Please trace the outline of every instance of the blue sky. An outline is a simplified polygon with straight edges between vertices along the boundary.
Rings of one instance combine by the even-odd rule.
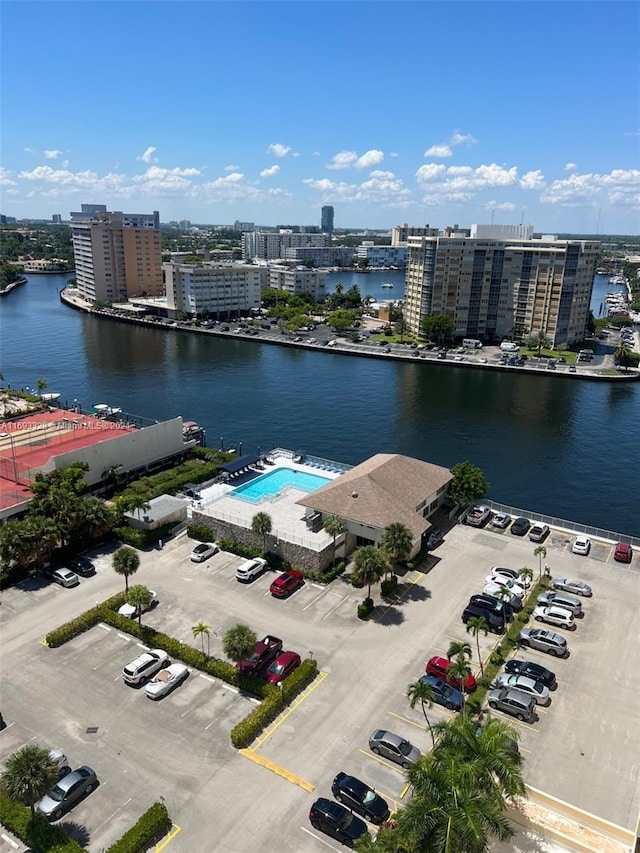
[[[403,221],[413,224],[531,223],[539,232],[640,233],[640,5],[634,2],[267,2],[87,2],[2,2],[2,213],[18,217],[64,217],[87,201],[130,212],[160,211],[161,220],[188,219],[195,223],[319,224],[321,204],[334,205],[336,227],[388,228]]]

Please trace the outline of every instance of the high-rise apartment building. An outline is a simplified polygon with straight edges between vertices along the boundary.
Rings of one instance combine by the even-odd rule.
[[[552,235],[537,239],[511,239],[472,238],[454,234],[450,236],[426,237],[409,237],[404,311],[407,327],[418,335],[423,318],[431,314],[444,313],[453,319],[456,336],[491,340],[498,336],[518,339],[541,331],[550,338],[556,348],[583,340],[588,319],[598,248],[598,243],[578,240],[559,240]]]
[[[163,264],[166,286],[167,307],[172,315],[184,311],[192,316],[205,311],[217,318],[224,319],[259,308],[261,301],[261,291],[267,286],[267,271],[265,267],[251,264],[223,264],[212,262],[186,263],[171,261]]]
[[[334,230],[334,206],[322,206],[321,211],[321,232],[328,234],[332,234]]]
[[[127,300],[131,296],[161,297],[164,291],[162,273],[161,244],[159,214],[156,210],[151,214],[127,214],[120,212],[108,212],[105,205],[83,204],[81,212],[71,212],[71,223],[77,285],[82,297],[88,301],[102,303]]]
[[[439,229],[430,227],[428,224],[424,226],[410,226],[407,223],[393,227],[391,233],[391,246],[406,246],[407,242],[409,236],[436,236],[440,233]]]
[[[331,245],[331,237],[327,234],[311,234],[304,232],[299,233],[285,232],[272,232],[255,231],[242,233],[242,245],[243,259],[274,260],[285,259],[287,249],[301,247],[323,247]]]

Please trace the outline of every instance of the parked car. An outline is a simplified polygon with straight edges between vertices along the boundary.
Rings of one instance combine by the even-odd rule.
[[[520,646],[534,648],[557,657],[565,657],[568,653],[568,647],[566,639],[558,633],[549,630],[537,628],[523,628],[520,632],[518,638],[518,642]]]
[[[262,558],[254,558],[256,559],[247,560],[236,569],[236,580],[246,583],[250,582],[265,571],[267,564],[266,560]]]
[[[508,621],[512,621],[514,616],[514,610],[511,605],[506,602],[501,601],[496,597],[486,594],[477,594],[470,597],[469,604],[482,607],[502,618]]]
[[[495,582],[490,582],[485,585],[483,589],[483,594],[491,596],[501,601],[505,601],[516,613],[521,611],[523,607],[522,597],[512,592],[506,587]]]
[[[210,542],[203,542],[194,547],[190,555],[191,562],[201,562],[218,553],[219,549],[216,543]]]
[[[498,529],[506,529],[511,522],[511,515],[504,513],[497,513],[491,521],[491,527]]]
[[[572,546],[572,553],[585,556],[589,554],[591,547],[591,542],[589,538],[585,536],[577,536]]]
[[[490,573],[498,582],[503,578],[511,581],[518,585],[527,589],[530,587],[531,583],[530,579],[521,576],[519,571],[512,568],[497,566],[492,566]]]
[[[525,721],[531,723],[535,721],[536,717],[535,709],[536,705],[535,699],[517,690],[505,688],[496,688],[489,691],[487,697],[489,706],[493,709],[500,710],[515,717],[521,721]]]
[[[95,566],[91,560],[83,556],[77,556],[79,557],[74,557],[68,560],[68,568],[73,572],[82,577],[88,577],[96,574],[96,570]]]
[[[551,691],[557,689],[557,682],[555,673],[541,665],[533,662],[512,658],[505,664],[505,672],[509,674],[518,674],[528,676],[540,682]]]
[[[526,591],[524,584],[519,581],[516,581],[500,575],[489,574],[485,579],[485,584],[494,584],[505,589],[521,598],[525,595]]]
[[[351,849],[357,840],[368,833],[367,825],[343,806],[325,798],[320,798],[312,804],[309,814],[310,823],[316,829],[330,836]]]
[[[562,592],[550,590],[538,596],[536,605],[545,607],[554,606],[562,607],[572,613],[574,617],[578,617],[582,615],[582,605],[580,599],[574,596]]]
[[[476,506],[470,510],[465,519],[465,523],[475,527],[483,527],[489,520],[492,514],[490,508],[483,506]]]
[[[592,590],[590,586],[582,580],[575,578],[555,578],[552,583],[553,588],[585,597],[592,597]]]
[[[506,688],[518,690],[535,699],[537,705],[548,706],[551,701],[548,688],[540,682],[529,676],[505,673],[496,678],[494,686],[497,688]]]
[[[138,608],[126,602],[118,609],[118,614],[130,619],[137,618],[139,614]],[[159,602],[155,591],[151,590],[151,601],[148,607],[142,609],[143,613],[155,608]]]
[[[76,573],[65,567],[56,567],[50,570],[49,575],[53,581],[67,588],[79,585],[80,579]]]
[[[82,766],[77,769],[63,776],[49,793],[38,802],[36,807],[37,811],[50,821],[57,820],[65,813],[69,811],[77,802],[92,791],[99,784],[94,770],[87,766]]]
[[[546,524],[536,524],[530,529],[529,534],[529,540],[535,542],[541,542],[545,540],[550,532],[550,527]]]
[[[491,612],[485,608],[475,605],[470,604],[464,610],[461,617],[462,621],[466,624],[470,618],[484,618],[489,628],[492,633],[501,634],[505,632],[506,628],[506,623],[505,619]]]
[[[523,517],[517,517],[511,526],[511,534],[520,536],[524,536],[528,531],[531,525],[529,520]]]
[[[50,750],[49,751],[49,758],[55,763],[58,773],[58,778],[61,778],[71,772],[71,768],[68,760],[63,750],[55,748]]]
[[[534,608],[532,615],[536,621],[542,622],[564,628],[568,630],[576,630],[576,625],[573,614],[567,609],[557,606],[538,606]]]
[[[272,596],[279,598],[283,598],[287,597],[298,588],[304,584],[304,577],[301,571],[295,570],[289,570],[278,576],[270,585],[270,592]]]
[[[267,669],[264,677],[271,683],[277,684],[281,682],[300,665],[301,659],[299,655],[292,651],[286,651],[279,654]]]
[[[169,665],[170,661],[165,652],[161,649],[153,649],[142,654],[125,666],[122,671],[122,676],[125,683],[132,685],[138,685],[143,683],[153,676],[162,668]]]
[[[432,528],[428,534],[426,540],[425,545],[428,550],[433,550],[444,541],[443,531],[439,528]]]
[[[413,765],[419,759],[421,754],[419,750],[409,742],[403,738],[389,731],[383,730],[376,730],[371,735],[369,739],[369,747],[372,752],[376,754],[384,757],[398,764],[407,769]]]
[[[434,656],[427,662],[425,672],[429,675],[434,676],[450,684],[459,691],[462,686],[460,679],[454,678],[448,679],[448,672],[451,666],[451,661],[446,658],[438,656]],[[464,682],[464,692],[469,693],[475,689],[476,685],[476,680],[473,675],[469,675]]]
[[[614,552],[614,560],[625,563],[630,563],[632,559],[632,546],[627,543],[620,542],[616,544]]]
[[[158,672],[155,676],[145,687],[145,693],[148,698],[155,700],[165,696],[179,685],[185,681],[189,674],[188,668],[183,663],[173,663]]]
[[[248,658],[243,661],[236,663],[236,668],[245,673],[250,674],[255,674],[268,665],[282,650],[282,639],[271,635],[266,635],[264,638],[256,643],[253,654]]]
[[[421,681],[430,687],[433,695],[433,701],[437,704],[441,705],[450,710],[460,711],[463,706],[463,697],[459,690],[439,677],[427,674],[421,677]]]
[[[380,825],[390,817],[390,810],[387,802],[368,785],[355,777],[339,772],[332,782],[332,793],[336,800],[374,824]]]

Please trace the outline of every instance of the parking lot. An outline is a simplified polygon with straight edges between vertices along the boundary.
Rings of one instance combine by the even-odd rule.
[[[259,636],[270,633],[282,638],[285,648],[316,657],[323,675],[294,708],[274,724],[254,746],[253,757],[273,764],[276,773],[230,747],[229,731],[253,706],[250,700],[217,681],[193,672],[184,684],[158,703],[149,701],[142,690],[125,686],[119,671],[141,651],[135,640],[100,625],[57,650],[47,649],[39,641],[48,630],[122,587],[106,554],[97,558],[98,575],[71,589],[31,582],[5,592],[0,614],[3,636],[3,713],[7,726],[0,736],[0,759],[28,741],[64,748],[73,765],[88,764],[96,770],[101,786],[60,821],[86,833],[89,849],[96,852],[112,843],[155,798],[163,797],[179,830],[167,848],[181,853],[244,850],[322,851],[340,846],[309,826],[308,809],[317,796],[331,796],[331,781],[341,769],[374,785],[394,809],[409,796],[401,769],[368,751],[368,736],[377,728],[393,730],[425,752],[431,746],[420,704],[411,710],[405,690],[423,674],[427,658],[445,653],[452,638],[474,642],[459,617],[471,594],[480,592],[491,565],[538,568],[533,543],[510,535],[459,525],[450,531],[425,568],[401,576],[400,600],[391,606],[381,603],[369,623],[356,619],[356,606],[367,594],[340,579],[326,589],[308,582],[284,601],[270,597],[271,571],[247,585],[237,583],[233,572],[242,559],[219,553],[200,565],[189,562],[192,542],[183,536],[159,551],[144,553],[135,580],[156,590],[161,604],[142,619],[183,641],[193,643],[192,627],[201,619],[211,626],[210,653],[222,657],[222,635],[238,620],[250,625]],[[552,574],[583,577],[594,588],[594,597],[583,601],[585,615],[574,632],[566,632],[571,655],[564,661],[531,650],[519,655],[555,670],[559,684],[549,707],[538,709],[538,720],[529,726],[508,718],[520,732],[528,783],[622,826],[634,826],[639,806],[636,675],[639,646],[635,625],[638,569],[612,562],[611,547],[594,544],[589,558],[571,554],[571,537],[553,533],[544,544]],[[452,714],[436,705],[427,712],[432,723]],[[498,638],[479,637],[485,660]]]

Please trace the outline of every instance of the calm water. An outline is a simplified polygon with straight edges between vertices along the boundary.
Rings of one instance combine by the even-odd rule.
[[[35,276],[0,301],[1,371],[13,387],[33,387],[40,376],[70,404],[76,398],[85,409],[99,402],[122,407],[125,411],[160,420],[178,415],[205,426],[210,446],[243,444],[243,452],[263,451],[276,444],[355,465],[376,452],[398,452],[448,466],[468,458],[482,468],[491,484],[490,498],[640,536],[640,516],[632,476],[640,462],[640,386],[560,380],[552,377],[486,373],[422,363],[401,364],[290,349],[233,339],[212,339],[196,335],[130,326],[78,313],[60,304],[57,293],[69,276]],[[346,289],[355,279],[363,294],[381,298],[402,298],[403,273],[337,274]],[[393,290],[380,289],[381,282],[394,280]]]

